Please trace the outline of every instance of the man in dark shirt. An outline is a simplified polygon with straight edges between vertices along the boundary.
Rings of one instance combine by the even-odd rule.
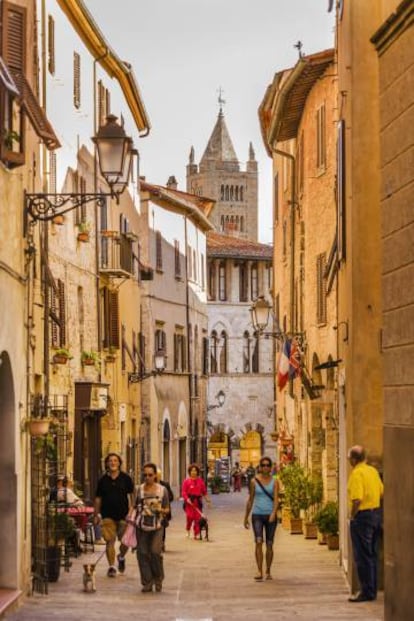
[[[95,508],[95,524],[100,523],[103,537],[106,542],[106,555],[109,563],[108,576],[115,577],[117,573],[115,565],[115,544],[117,537],[120,541],[126,527],[126,517],[132,505],[132,498],[134,490],[133,482],[130,476],[121,471],[122,459],[115,453],[109,453],[105,460],[106,473],[102,476],[98,482],[94,504]],[[125,573],[125,555],[128,548],[121,543],[117,560],[119,573]]]

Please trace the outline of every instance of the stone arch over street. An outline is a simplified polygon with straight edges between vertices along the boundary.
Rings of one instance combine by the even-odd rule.
[[[18,555],[17,548],[18,534],[16,510],[18,506],[17,499],[17,490],[15,444],[15,412],[16,408],[13,375],[9,355],[4,350],[0,357],[0,463],[3,480],[0,493],[0,514],[1,518],[0,537],[0,548],[2,552],[0,556],[0,571],[1,581],[0,588],[16,588],[18,584]]]

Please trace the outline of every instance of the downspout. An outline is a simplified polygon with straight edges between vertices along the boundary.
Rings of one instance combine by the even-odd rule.
[[[188,254],[188,239],[187,220],[187,216],[184,214],[185,236],[185,255],[186,259],[185,264],[186,300],[186,325],[187,347],[188,382],[189,398],[189,421],[190,449],[189,453],[190,463],[194,462],[194,449],[193,426],[193,410],[192,387],[192,370],[191,359],[190,336],[190,330],[189,332],[190,322],[189,295],[188,272],[188,263],[189,259]]]
[[[99,249],[100,239],[98,236],[98,209],[96,201],[94,202],[95,224],[95,233],[96,237],[95,250],[96,280],[97,320],[97,350],[100,354],[102,348],[101,309],[100,300],[100,284],[99,261]],[[94,114],[93,118],[94,132],[95,136],[99,128],[97,126],[97,73],[96,66],[98,62],[105,58],[108,54],[108,49],[106,49],[105,53],[93,61],[93,96]],[[97,194],[98,190],[98,173],[97,148],[95,144],[94,149],[94,193]],[[99,365],[99,373],[98,371],[99,382],[102,382],[102,365]],[[107,207],[107,203],[105,203],[106,209]]]
[[[44,378],[44,396],[47,404],[48,403],[50,378],[49,377],[49,289],[45,273],[41,271],[40,278],[44,285],[43,296],[44,294],[44,325],[43,344],[44,348],[43,357],[44,362],[43,366]],[[47,99],[46,66],[46,9],[45,0],[43,0],[41,17],[42,23],[42,40],[41,44],[42,74],[42,107],[45,112],[47,108],[46,103]],[[41,255],[40,259],[41,265],[48,262],[48,221],[38,223],[39,229],[39,242],[44,251]],[[43,178],[42,185],[42,191],[47,192],[48,188],[46,158],[46,148],[44,142],[42,142],[42,174]]]

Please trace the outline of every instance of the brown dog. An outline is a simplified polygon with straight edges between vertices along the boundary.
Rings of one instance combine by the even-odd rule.
[[[95,573],[96,563],[94,564],[83,564],[84,573],[83,574],[83,587],[85,592],[91,593],[96,591],[96,582]]]

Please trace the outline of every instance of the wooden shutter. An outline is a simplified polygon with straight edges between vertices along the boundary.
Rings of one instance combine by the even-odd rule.
[[[337,134],[337,244],[338,260],[339,262],[345,260],[346,256],[346,205],[345,192],[346,188],[345,159],[345,121],[341,119],[338,123]]]
[[[63,281],[59,279],[57,285],[58,283],[59,301],[59,317],[60,323],[59,346],[63,348],[66,344],[66,319],[65,296],[65,286]]]
[[[183,372],[186,371],[187,367],[187,357],[186,342],[186,338],[183,334],[181,337],[181,369]]]
[[[179,336],[176,334],[174,334],[173,343],[174,341],[174,372],[178,371],[179,361]]]
[[[15,70],[25,73],[26,65],[26,27],[27,19],[26,8],[12,4],[3,0],[2,5],[2,22],[3,26],[2,33],[2,42],[1,53],[9,68]]]
[[[58,313],[58,306],[57,295],[55,290],[53,286],[49,286],[49,293],[50,305],[49,312],[51,321],[50,325],[51,329],[50,333],[51,343],[52,347],[59,347],[59,336]]]
[[[79,53],[74,52],[73,59],[73,100],[75,108],[79,109],[81,105],[81,59]]]
[[[156,233],[156,269],[161,271],[162,269],[163,264],[162,257],[162,238],[161,234],[158,230]]]
[[[53,75],[55,74],[55,23],[53,18],[50,14],[48,17],[48,69],[50,74]]]
[[[325,277],[326,255],[325,253],[322,253],[317,256],[316,272],[317,278],[317,323],[320,324],[326,323],[327,316],[326,297],[326,281]]]
[[[118,349],[120,345],[119,332],[119,296],[117,291],[110,291],[109,294],[109,345]]]

